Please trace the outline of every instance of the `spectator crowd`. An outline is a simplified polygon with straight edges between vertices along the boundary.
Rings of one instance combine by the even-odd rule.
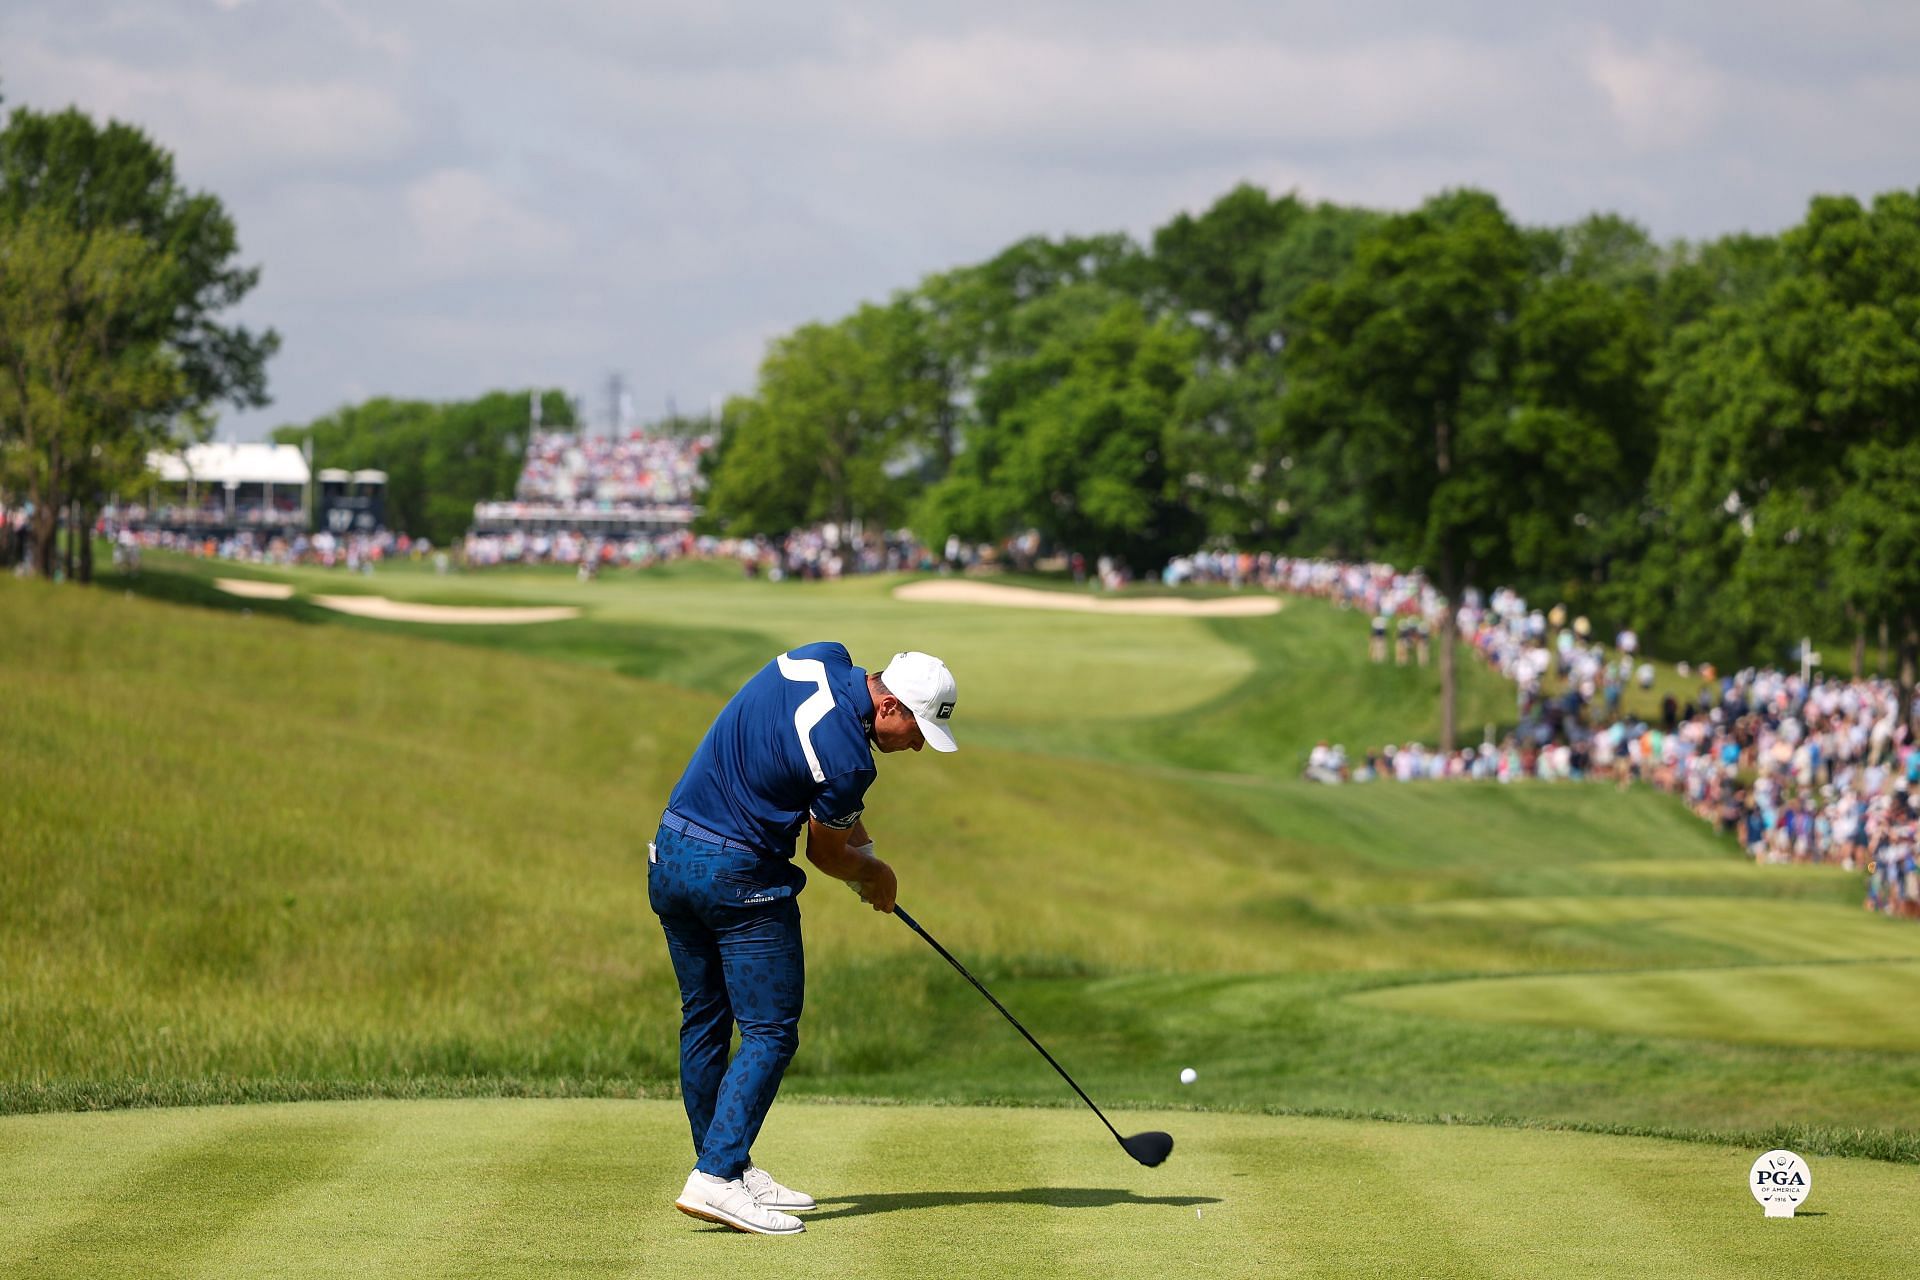
[[[423,558],[435,552],[431,541],[387,530],[338,535],[326,530],[289,536],[244,530],[220,536],[182,531],[116,527],[103,519],[95,533],[112,541],[115,568],[137,570],[142,550],[160,549],[202,558],[270,566],[302,566],[344,569],[369,574],[380,563],[398,558]]]
[[[714,444],[712,436],[685,437],[647,434],[636,429],[623,437],[580,435],[569,432],[536,432],[529,441],[514,496],[519,503],[606,511],[649,506],[683,506],[691,503],[701,483],[701,458]]]
[[[831,522],[793,531],[782,537],[720,537],[681,531],[654,534],[634,533],[601,536],[567,530],[494,533],[469,532],[461,547],[463,564],[472,567],[553,563],[580,567],[582,577],[591,577],[603,568],[644,568],[658,563],[692,558],[736,561],[746,575],[770,580],[839,578],[848,574],[931,568],[934,563],[928,552],[906,531],[870,532],[847,529]]]
[[[1677,675],[1698,685],[1688,698],[1665,692],[1657,714],[1641,716],[1623,706],[1625,691],[1636,686],[1650,697],[1658,676],[1631,629],[1618,632],[1611,648],[1596,640],[1588,620],[1530,606],[1520,594],[1503,587],[1487,595],[1464,590],[1457,616],[1460,639],[1516,688],[1517,727],[1502,739],[1449,751],[1393,743],[1351,758],[1342,744],[1319,743],[1307,756],[1306,776],[1324,782],[1391,780],[1602,780],[1624,788],[1638,781],[1677,795],[1698,816],[1736,839],[1755,861],[1830,863],[1867,874],[1867,907],[1902,916],[1920,916],[1920,746],[1913,742],[1894,681],[1873,678],[1845,679],[1756,667],[1722,675],[1711,665],[1676,664]],[[1427,662],[1428,639],[1445,624],[1445,603],[1421,575],[1386,566],[1223,553],[1187,557],[1167,580],[1225,582],[1323,598],[1370,614],[1369,657],[1376,662]]]

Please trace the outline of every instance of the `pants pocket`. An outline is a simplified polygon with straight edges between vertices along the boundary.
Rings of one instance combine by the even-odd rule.
[[[719,904],[734,907],[752,907],[769,905],[793,899],[807,882],[804,872],[790,862],[744,855],[739,858],[715,864],[710,872],[713,896]]]
[[[794,885],[775,881],[766,876],[730,871],[716,871],[712,878],[714,895],[719,904],[735,907],[748,907],[772,904],[792,898],[797,890]]]

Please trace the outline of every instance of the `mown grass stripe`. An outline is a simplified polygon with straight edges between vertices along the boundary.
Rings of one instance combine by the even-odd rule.
[[[873,1112],[858,1139],[858,1158],[848,1172],[855,1182],[829,1192],[817,1226],[822,1232],[856,1223],[874,1253],[873,1272],[906,1280],[916,1275],[963,1274],[972,1260],[985,1256],[1021,1256],[1034,1276],[1054,1277],[1074,1274],[1058,1233],[1059,1217],[1085,1213],[1107,1199],[1106,1193],[1088,1191],[1087,1168],[1099,1168],[1092,1144],[1068,1141],[1049,1151],[1036,1139],[1041,1128],[1058,1142],[1067,1128],[1059,1114],[1043,1127],[1017,1111],[988,1117],[985,1125],[970,1123],[965,1113]],[[933,1219],[946,1225],[937,1242],[925,1239],[912,1248],[887,1248],[880,1244]],[[897,1176],[902,1167],[914,1172],[904,1184]],[[994,1152],[990,1163],[981,1160],[984,1149]]]
[[[661,1117],[653,1116],[636,1132],[634,1108],[617,1104],[585,1103],[556,1113],[550,1108],[520,1108],[532,1123],[510,1141],[493,1143],[490,1212],[467,1214],[447,1267],[454,1273],[502,1278],[561,1274],[584,1277],[629,1275],[646,1261],[632,1228],[638,1214],[665,1216],[685,1174],[673,1177],[672,1143],[659,1133]]]
[[[11,1125],[48,1122],[126,1172],[97,1134],[116,1118],[137,1129],[177,1131],[231,1149],[237,1122],[258,1150],[284,1150],[293,1169],[307,1158],[301,1145],[264,1142],[275,1130],[296,1136],[325,1121],[364,1137],[325,1179],[302,1181],[253,1161],[177,1165],[179,1184],[161,1210],[224,1194],[240,1166],[283,1194],[219,1232],[219,1242],[132,1230],[101,1233],[92,1253],[27,1275],[306,1275],[548,1277],[614,1274],[673,1280],[748,1272],[765,1280],[878,1274],[1135,1277],[1704,1275],[1892,1276],[1911,1260],[1910,1169],[1816,1156],[1815,1216],[1790,1224],[1765,1224],[1744,1189],[1745,1168],[1757,1150],[1551,1132],[1201,1114],[1129,1113],[1126,1128],[1168,1127],[1180,1141],[1167,1166],[1144,1171],[1085,1135],[1085,1114],[952,1108],[781,1106],[775,1118],[780,1137],[755,1154],[828,1205],[803,1237],[765,1242],[707,1230],[666,1206],[685,1171],[684,1118],[675,1102],[501,1102],[351,1104],[0,1120],[0,1140]]]
[[[262,1211],[250,1231],[224,1240],[201,1259],[197,1275],[204,1278],[311,1274],[317,1264],[346,1274],[401,1277],[437,1274],[437,1252],[448,1244],[449,1222],[470,1211],[504,1133],[513,1133],[532,1119],[508,1106],[491,1115],[468,1117],[469,1123],[447,1124],[447,1113],[431,1109],[345,1107],[299,1104],[254,1109],[285,1124],[342,1114],[358,1118],[365,1126],[360,1148],[328,1178]],[[289,1256],[286,1241],[306,1242],[302,1250]]]
[[[51,1274],[50,1268],[64,1264],[62,1243],[96,1217],[98,1204],[120,1199],[126,1185],[177,1159],[182,1150],[208,1141],[209,1124],[169,1124],[124,1113],[94,1117],[81,1124],[66,1116],[13,1117],[0,1122],[0,1259],[13,1259],[24,1270]]]
[[[232,1234],[253,1231],[254,1218],[282,1199],[300,1196],[347,1165],[363,1135],[364,1120],[339,1114],[291,1122],[264,1112],[234,1112],[208,1129],[196,1126],[195,1139],[141,1165],[113,1183],[74,1198],[87,1207],[34,1247],[50,1264],[48,1275],[190,1277],[200,1274],[199,1261]]]
[[[1913,961],[1813,961],[1801,966],[1747,966],[1706,969],[1491,978],[1407,985],[1352,996],[1358,1003],[1431,1016],[1568,1027],[1587,1026],[1614,1032],[1787,1046],[1828,1047],[1876,1052],[1920,1050],[1920,1010],[1902,996],[1915,976]]]

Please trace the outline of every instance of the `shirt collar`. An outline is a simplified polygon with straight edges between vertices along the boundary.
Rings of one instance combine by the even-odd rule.
[[[875,709],[870,689],[867,670],[852,666],[851,671],[852,678],[851,701],[855,712],[870,737],[872,732]]]

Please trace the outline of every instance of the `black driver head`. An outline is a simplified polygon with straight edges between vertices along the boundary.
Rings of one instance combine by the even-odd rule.
[[[1153,1167],[1160,1165],[1169,1155],[1174,1145],[1171,1135],[1164,1132],[1150,1131],[1122,1138],[1121,1145],[1135,1160],[1144,1166]]]

